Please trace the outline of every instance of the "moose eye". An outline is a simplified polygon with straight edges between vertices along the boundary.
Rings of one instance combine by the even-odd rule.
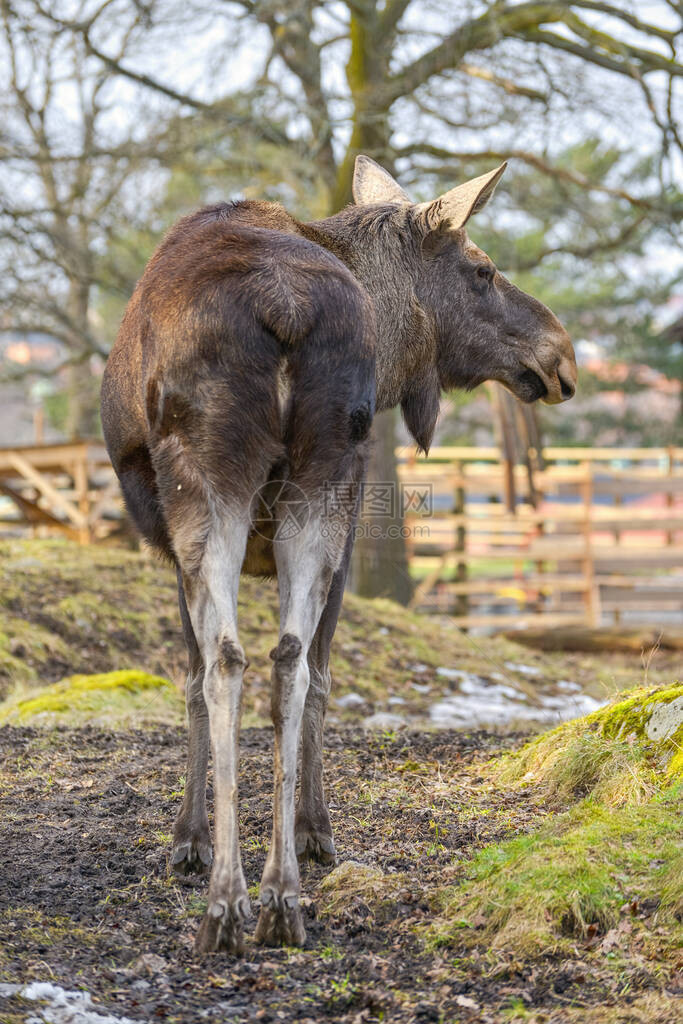
[[[495,274],[495,268],[490,264],[480,264],[475,271],[478,278],[489,283],[492,281]]]

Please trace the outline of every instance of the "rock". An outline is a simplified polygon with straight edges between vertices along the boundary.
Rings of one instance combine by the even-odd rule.
[[[653,709],[644,729],[649,740],[661,742],[672,738],[683,725],[683,695],[665,703],[653,705]]]
[[[401,716],[387,712],[378,712],[368,717],[363,720],[363,726],[368,729],[387,730],[392,730],[406,727],[406,722]]]
[[[153,953],[143,953],[133,961],[130,966],[135,974],[146,974],[152,976],[164,973],[168,966],[168,962],[162,957]]]
[[[479,1005],[476,1001],[469,997],[462,995],[458,995],[455,1001],[458,1006],[476,1011],[480,1010],[479,1009]]]

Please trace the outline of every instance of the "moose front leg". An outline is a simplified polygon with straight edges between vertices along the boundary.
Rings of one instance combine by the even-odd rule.
[[[298,745],[304,707],[310,679],[308,653],[327,595],[333,571],[327,564],[318,521],[308,524],[296,538],[274,543],[278,572],[281,614],[280,641],[272,653],[272,715],[275,733],[274,756],[274,792],[272,840],[261,883],[261,910],[255,936],[257,942],[270,946],[303,944],[305,933],[299,903],[299,877],[295,838],[295,793]]]

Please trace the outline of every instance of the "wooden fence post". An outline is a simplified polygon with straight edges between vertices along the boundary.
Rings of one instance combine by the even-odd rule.
[[[673,445],[669,445],[667,456],[667,475],[669,479],[674,476],[675,468],[676,449]],[[674,508],[675,502],[673,490],[669,489],[666,493],[666,507],[670,510]],[[667,546],[671,546],[674,542],[675,538],[675,534],[671,531],[667,531],[666,538],[666,542]]]
[[[455,467],[457,478],[454,499],[454,508],[455,514],[461,517],[456,528],[456,543],[455,548],[456,552],[464,553],[466,549],[466,535],[465,518],[466,503],[465,470],[464,463],[456,460]],[[456,615],[466,617],[469,613],[469,599],[467,593],[458,593],[456,600]],[[459,583],[467,581],[467,563],[459,560],[456,564],[455,580]]]
[[[92,533],[90,525],[90,504],[88,490],[89,486],[87,456],[87,447],[83,444],[81,455],[74,461],[73,470],[74,488],[79,510],[83,518],[83,525],[79,531],[79,541],[83,544],[89,544],[92,539]]]
[[[593,472],[593,466],[591,460],[587,460],[582,463],[584,476],[581,482],[581,487],[584,509],[583,527],[584,543],[584,555],[583,566],[586,585],[585,595],[586,613],[589,625],[593,627],[599,626],[600,622],[599,592],[596,587],[594,554],[593,550],[592,531]]]

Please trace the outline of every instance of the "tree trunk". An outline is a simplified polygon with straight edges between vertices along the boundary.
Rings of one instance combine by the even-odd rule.
[[[363,506],[354,551],[351,575],[351,587],[354,592],[366,597],[386,597],[407,605],[412,595],[413,583],[409,573],[405,541],[401,494],[398,482],[395,453],[395,410],[389,410],[376,417],[373,427],[373,446],[364,494]]]
[[[96,438],[100,435],[99,402],[99,382],[90,370],[90,363],[88,359],[73,364],[68,368],[66,391],[68,404],[65,431],[69,439],[87,439]]]
[[[352,591],[366,597],[383,596],[407,604],[412,594],[413,584],[409,574],[403,523],[402,505],[396,469],[395,446],[396,411],[390,410],[377,416],[373,428],[373,446],[365,491],[364,509],[354,550],[350,580]],[[351,140],[338,169],[336,187],[332,199],[333,209],[338,209],[352,201],[351,186],[355,158],[361,151],[379,160],[393,173],[389,149],[389,125],[388,110],[375,105],[381,82],[386,78],[391,39],[381,35],[377,12],[373,6],[370,10],[354,9],[350,24],[351,51],[346,71],[354,106]]]
[[[81,278],[71,280],[67,301],[67,311],[73,334],[71,350],[74,361],[68,366],[66,390],[67,399],[66,434],[71,439],[79,438],[86,439],[98,437],[100,433],[99,404],[99,384],[91,371],[90,360],[87,354],[87,341],[90,295],[90,286],[86,283],[92,274],[88,261],[87,240],[78,238],[84,264],[81,270]]]

